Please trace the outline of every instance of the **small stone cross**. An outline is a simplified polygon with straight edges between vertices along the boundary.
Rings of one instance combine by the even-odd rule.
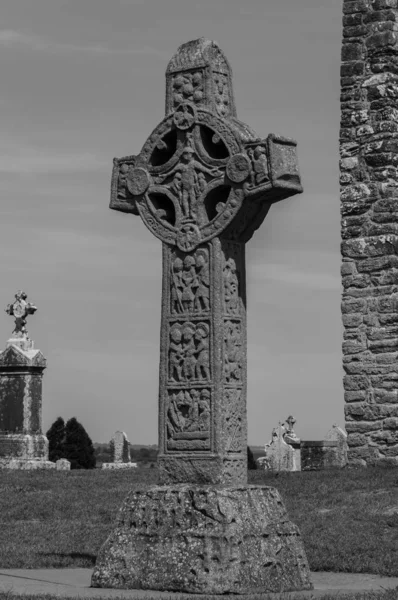
[[[110,208],[138,215],[152,234],[163,242],[163,272],[159,404],[159,470],[161,483],[245,484],[247,480],[246,362],[246,296],[245,245],[262,223],[272,204],[302,191],[296,155],[296,144],[293,140],[272,134],[265,138],[260,137],[249,127],[237,119],[230,66],[224,54],[215,42],[201,38],[182,45],[170,61],[166,73],[166,116],[150,135],[139,154],[114,159]]]
[[[32,347],[32,343],[29,339],[26,327],[27,319],[28,315],[36,313],[37,307],[33,304],[27,301],[27,294],[20,290],[15,295],[15,300],[12,304],[8,304],[5,310],[6,313],[15,318],[15,328],[12,333],[12,337],[10,341],[22,343],[23,346]]]

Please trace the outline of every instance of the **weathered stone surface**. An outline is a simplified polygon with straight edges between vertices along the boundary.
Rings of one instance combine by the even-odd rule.
[[[95,587],[139,588],[210,593],[311,589],[308,567],[297,529],[288,522],[278,496],[269,488],[239,487],[247,485],[246,348],[246,296],[245,245],[262,223],[272,203],[301,192],[295,141],[272,134],[263,139],[237,118],[229,63],[216,43],[202,38],[181,45],[169,63],[166,73],[166,116],[150,135],[139,154],[114,160],[110,208],[139,215],[150,232],[163,242],[163,269],[159,401],[159,479],[162,484],[187,483],[181,487],[162,487],[132,492],[119,516],[117,526],[100,552],[93,578]],[[208,488],[205,484],[222,484],[224,488]]]
[[[70,470],[71,468],[71,464],[69,460],[62,458],[60,459],[58,459],[55,464],[57,470]]]
[[[293,426],[295,421],[292,416],[288,418],[292,421],[287,425],[280,424],[272,430],[272,434],[271,441],[264,446],[265,455],[257,460],[260,467],[266,470],[277,471],[298,471],[301,469],[300,452],[300,439],[294,434]]]
[[[341,462],[339,445],[339,441],[310,441],[301,441],[300,447],[301,455],[301,471],[320,470],[344,466]]]
[[[342,258],[342,282],[344,287],[342,315],[345,330],[343,346],[345,376],[346,427],[351,448],[348,456],[350,464],[372,464],[385,460],[385,444],[392,445],[394,438],[386,424],[396,417],[395,406],[398,402],[396,371],[398,344],[397,314],[398,308],[398,258],[397,215],[398,179],[397,175],[398,155],[397,121],[398,78],[396,68],[398,55],[397,36],[398,9],[396,0],[353,0],[344,2],[341,78],[340,180],[343,185],[341,190]],[[395,452],[389,445],[388,453]]]
[[[119,513],[116,527],[101,550],[92,577],[92,586],[122,589],[137,589],[166,590],[205,594],[278,592],[311,589],[307,560],[298,528],[290,522],[279,494],[274,488],[255,486],[222,488],[185,485],[155,487],[131,492]]]
[[[113,450],[113,463],[103,463],[102,466],[103,469],[119,469],[136,468],[138,463],[131,462],[129,441],[125,432],[117,431],[114,435],[111,442],[111,446]]]
[[[121,462],[118,462],[114,463],[103,463],[102,466],[103,469],[111,469],[115,470],[126,469],[137,468],[137,463],[131,462],[125,463]]]
[[[337,450],[335,456],[336,462],[335,466],[340,467],[344,467],[347,462],[347,452],[348,448],[347,443],[347,439],[348,437],[346,432],[335,423],[330,430],[326,434],[324,440],[329,441],[337,442]]]

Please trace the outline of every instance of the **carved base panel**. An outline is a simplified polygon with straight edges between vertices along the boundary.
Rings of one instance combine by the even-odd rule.
[[[35,460],[48,461],[48,441],[45,435],[41,434],[34,435],[24,434],[17,434],[13,433],[9,434],[4,433],[0,433],[0,461],[4,461],[6,462],[13,459],[22,460]]]
[[[243,481],[247,481],[247,453],[224,456],[216,454],[203,454],[185,453],[180,455],[176,454],[172,455],[168,454],[158,456],[159,483],[166,484],[186,483],[188,481],[198,484],[229,485],[240,485]]]
[[[272,487],[259,486],[217,487],[189,485],[155,486],[132,491],[125,501],[118,516],[116,525],[100,551],[90,584],[95,588],[140,589],[204,594],[248,594],[312,590],[309,568],[299,530],[290,520],[278,491]]]

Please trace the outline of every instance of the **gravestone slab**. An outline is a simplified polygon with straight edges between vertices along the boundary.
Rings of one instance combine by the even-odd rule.
[[[34,349],[33,341],[29,339],[26,327],[26,319],[29,314],[33,314],[36,310],[35,306],[27,301],[27,295],[20,290],[15,296],[15,302],[7,306],[6,312],[15,317],[15,328],[5,350],[0,353],[0,468],[23,469],[32,469],[55,468],[55,463],[48,461],[48,440],[42,432],[42,375],[46,365],[46,360],[40,350]]]
[[[113,451],[113,463],[103,463],[102,466],[103,469],[117,469],[136,468],[138,463],[131,462],[129,442],[126,433],[121,431],[117,431],[114,435],[111,444]]]
[[[308,565],[298,529],[290,523],[278,493],[270,488],[247,486],[246,349],[246,290],[245,245],[262,223],[272,204],[302,191],[297,162],[296,141],[272,134],[263,139],[237,118],[230,65],[217,43],[201,38],[181,45],[169,63],[166,73],[166,116],[150,135],[139,154],[114,160],[110,208],[140,216],[149,231],[162,242],[163,266],[159,387],[159,445],[158,468],[161,487],[133,491],[120,511],[115,529],[101,549],[92,578],[92,586],[191,591],[208,594],[232,590],[240,593],[311,589]]]
[[[69,460],[60,458],[56,462],[56,469],[59,470],[70,470],[71,468],[71,464]]]
[[[347,437],[348,437],[346,432],[335,423],[327,433],[325,437],[325,441],[333,441],[337,442],[336,461],[336,466],[340,467],[344,467],[347,463],[347,456],[348,452]]]
[[[291,445],[285,441],[286,433],[287,432],[286,428],[283,424],[279,423],[278,427],[273,429],[271,441],[265,445],[265,456],[258,459],[257,461],[260,467],[266,470],[279,471],[295,471],[300,470],[300,451],[296,449]],[[292,434],[293,430],[291,428],[290,433]]]

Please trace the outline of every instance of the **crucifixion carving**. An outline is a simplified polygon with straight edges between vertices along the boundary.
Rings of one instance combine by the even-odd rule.
[[[263,221],[272,204],[302,191],[296,155],[296,141],[272,134],[263,139],[237,118],[232,85],[232,72],[226,57],[215,42],[201,38],[182,45],[170,61],[166,73],[166,116],[150,135],[139,154],[114,159],[110,208],[140,216],[145,225],[163,243],[163,277],[159,409],[159,469],[161,482],[222,483],[246,483],[247,426],[246,421],[246,312],[245,245]]]

